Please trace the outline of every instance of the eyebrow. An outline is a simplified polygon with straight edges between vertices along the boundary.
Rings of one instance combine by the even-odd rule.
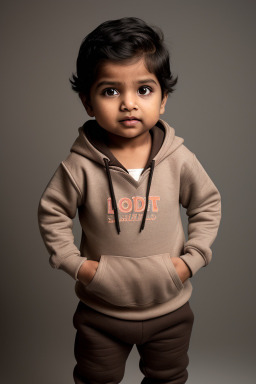
[[[110,81],[104,80],[106,81],[102,81],[97,84],[96,89],[100,88],[102,86],[119,86],[123,83],[122,82]],[[152,79],[143,79],[133,83],[139,84],[152,83],[153,83],[157,85],[156,81]]]

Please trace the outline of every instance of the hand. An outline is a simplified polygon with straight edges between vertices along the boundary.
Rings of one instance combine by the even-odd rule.
[[[84,284],[84,285],[88,285],[91,281],[93,278],[97,270],[99,263],[99,262],[92,260],[85,260],[79,269],[77,276],[78,280]]]
[[[172,257],[172,261],[176,269],[177,273],[180,278],[183,284],[190,276],[191,278],[191,274],[189,269],[185,262],[179,257]]]

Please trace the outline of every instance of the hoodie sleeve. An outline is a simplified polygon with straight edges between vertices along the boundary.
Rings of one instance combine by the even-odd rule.
[[[76,280],[78,271],[81,265],[87,258],[81,257],[79,249],[74,245],[74,238],[72,230],[73,226],[73,220],[76,215],[77,207],[82,203],[82,193],[64,162],[62,162],[51,179],[41,197],[38,208],[38,220],[41,236],[50,255],[49,262],[52,267],[62,269]]]
[[[192,276],[202,267],[208,265],[211,260],[212,256],[211,246],[216,238],[221,218],[221,197],[218,190],[198,160],[194,153],[190,152],[192,159],[189,164],[184,165],[184,169],[182,173],[180,191],[180,202],[185,209],[188,217],[188,240],[184,245],[184,253],[181,257],[190,269]]]

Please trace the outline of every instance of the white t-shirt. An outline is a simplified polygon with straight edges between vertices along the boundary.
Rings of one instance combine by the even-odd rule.
[[[137,181],[138,181],[143,170],[143,168],[139,168],[137,169],[128,169],[129,175],[130,173],[132,177]]]

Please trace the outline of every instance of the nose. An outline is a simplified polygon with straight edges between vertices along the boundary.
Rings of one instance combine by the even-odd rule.
[[[132,93],[128,93],[124,95],[121,102],[120,109],[123,111],[128,111],[137,110],[138,108],[138,107],[136,103],[136,96],[131,94]]]

